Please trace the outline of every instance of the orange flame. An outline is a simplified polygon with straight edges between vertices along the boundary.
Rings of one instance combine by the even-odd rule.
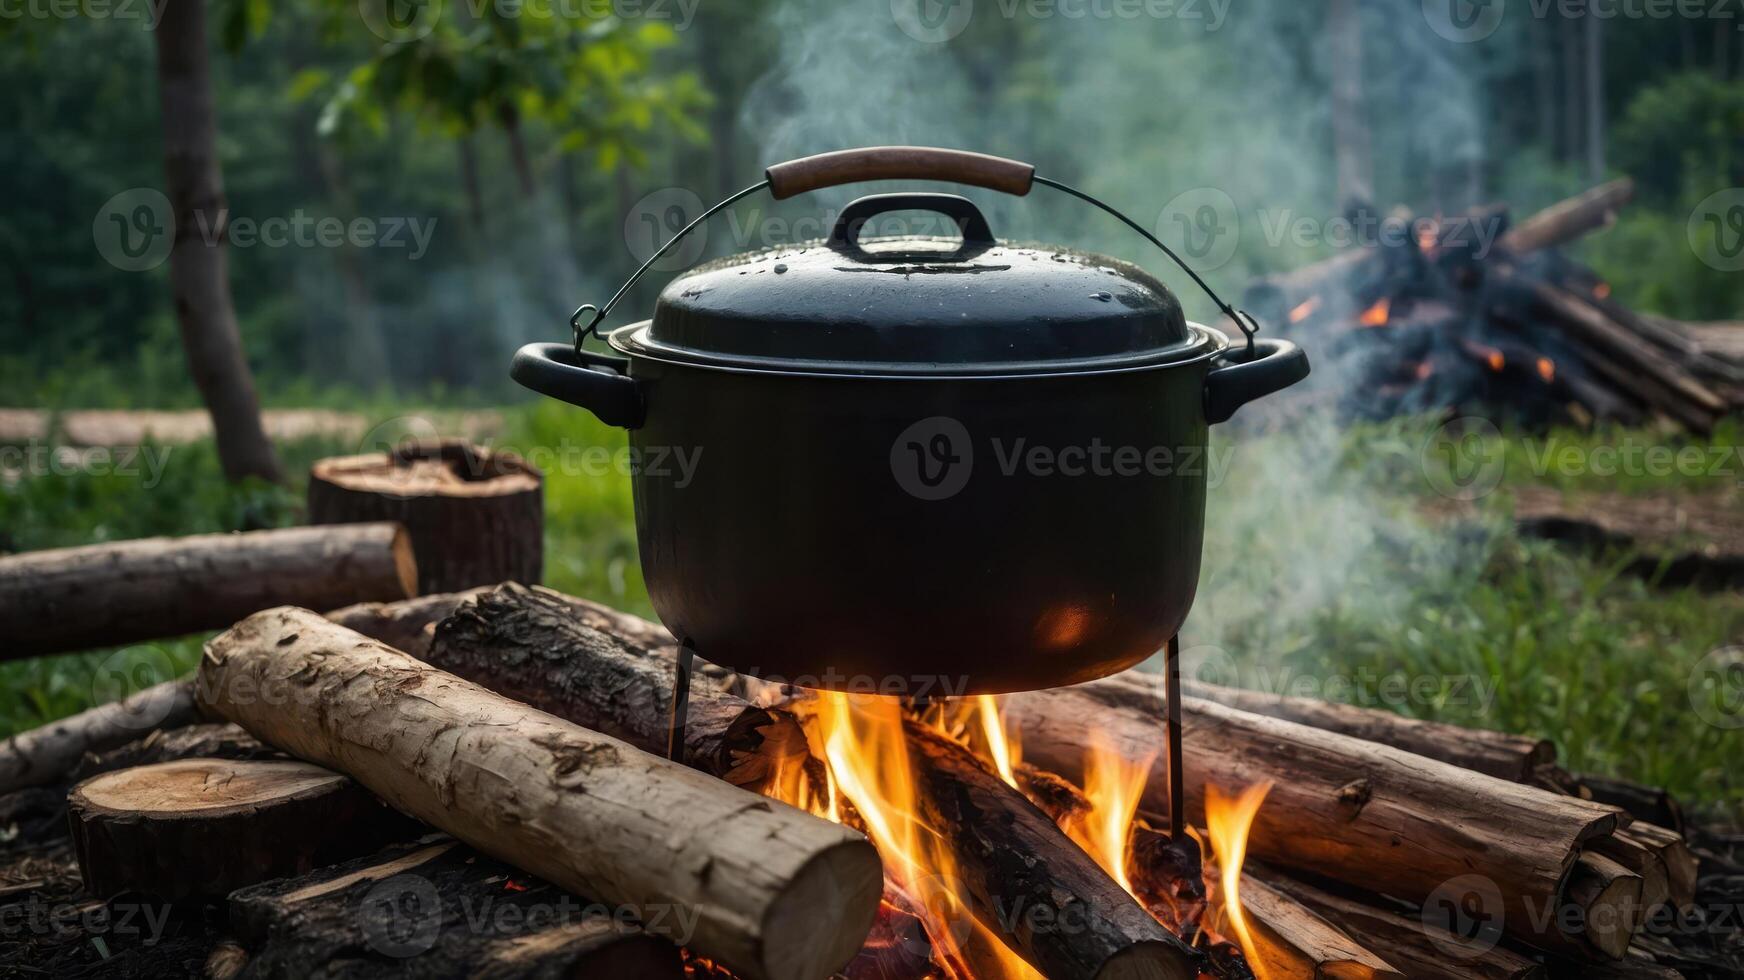
[[[1420,381],[1426,380],[1434,374],[1435,370],[1434,365],[1428,361],[1423,361],[1417,365],[1414,372],[1416,379]]]
[[[1267,980],[1261,961],[1261,954],[1244,914],[1239,895],[1241,874],[1251,825],[1273,783],[1268,781],[1246,787],[1238,796],[1230,797],[1214,785],[1206,784],[1205,805],[1208,837],[1217,861],[1220,878],[1218,894],[1227,926],[1239,943],[1255,976],[1262,980]]]
[[[1130,894],[1134,891],[1127,869],[1130,842],[1135,816],[1155,754],[1138,761],[1124,758],[1102,732],[1092,732],[1086,756],[1084,793],[1091,805],[1090,811],[1068,822],[1066,832],[1112,877]]]
[[[1391,301],[1389,297],[1383,297],[1361,314],[1359,318],[1359,324],[1364,327],[1379,327],[1386,326],[1389,321]]]
[[[1314,314],[1319,308],[1321,304],[1320,296],[1313,296],[1294,307],[1288,314],[1289,322],[1293,324],[1301,322]]]
[[[995,768],[1003,781],[1013,788],[1018,788],[1014,768],[1019,758],[1019,749],[1015,742],[1008,738],[995,699],[989,695],[977,696],[976,708]]]
[[[1549,358],[1543,357],[1537,358],[1536,367],[1538,372],[1542,379],[1547,383],[1554,382],[1556,375],[1556,369],[1554,361]]]

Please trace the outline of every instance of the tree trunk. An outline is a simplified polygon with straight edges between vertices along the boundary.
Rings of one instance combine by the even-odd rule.
[[[512,103],[504,102],[499,106],[498,117],[504,131],[513,168],[517,178],[517,185],[523,199],[532,199],[537,189],[529,155],[526,148],[518,111]]]
[[[346,776],[302,762],[188,759],[108,772],[79,783],[68,795],[71,832],[86,890],[104,898],[129,891],[173,899],[195,896],[219,896],[260,881],[295,874],[375,847],[412,827]]]
[[[486,232],[486,222],[482,191],[471,133],[457,137],[456,150],[463,194],[467,204],[468,213],[475,235],[482,239]]]
[[[1337,178],[1337,205],[1341,209],[1372,206],[1374,202],[1374,184],[1371,135],[1366,117],[1363,97],[1362,30],[1357,0],[1328,0],[1326,29],[1328,43],[1326,48],[1331,76],[1331,115]]]
[[[539,471],[517,457],[458,442],[407,444],[389,452],[330,458],[316,462],[311,469],[307,493],[308,521],[317,524],[394,521],[405,525],[418,563],[418,594],[457,591],[509,581],[539,584],[543,561],[543,478]]]
[[[652,933],[681,937],[692,949],[754,980],[811,980],[839,968],[855,955],[869,931],[883,886],[877,851],[860,835],[484,690],[344,629],[306,610],[283,608],[256,614],[207,644],[196,691],[203,707],[296,756],[345,771],[401,810],[561,887],[634,910]]]
[[[100,648],[227,627],[252,612],[289,602],[327,609],[359,601],[402,599],[416,593],[417,568],[405,529],[395,524],[377,523],[137,540],[26,553],[0,560],[0,659]]]
[[[204,0],[166,0],[155,29],[167,192],[173,211],[175,240],[169,261],[175,308],[191,374],[212,417],[218,453],[226,477],[234,482],[251,476],[282,483],[283,472],[261,422],[259,402],[239,334],[228,278],[225,232],[227,209],[216,145],[216,119],[210,83]]]
[[[1603,20],[1589,9],[1584,15],[1584,60],[1586,163],[1589,180],[1595,184],[1604,180],[1607,172],[1604,66]]]

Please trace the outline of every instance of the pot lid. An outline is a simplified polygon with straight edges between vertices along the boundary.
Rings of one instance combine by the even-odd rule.
[[[1055,247],[997,243],[971,201],[946,194],[889,194],[860,199],[844,209],[830,237],[824,241],[745,253],[708,263],[671,282],[659,297],[652,320],[613,333],[612,344],[630,354],[740,368],[846,374],[1006,374],[1118,369],[1202,357],[1223,348],[1222,337],[1186,322],[1179,300],[1167,287],[1137,266],[1105,256]],[[880,228],[874,216],[895,210],[926,210],[954,221],[962,237],[860,235]]]

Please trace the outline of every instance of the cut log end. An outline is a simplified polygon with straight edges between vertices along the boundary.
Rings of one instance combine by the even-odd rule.
[[[792,878],[786,890],[769,905],[762,924],[766,976],[801,978],[839,967],[855,957],[877,914],[882,886],[882,866],[877,850],[864,840],[848,840],[813,855]],[[842,929],[817,929],[819,908],[865,910],[864,922],[844,922]]]
[[[390,548],[396,577],[407,598],[419,595],[418,566],[410,534],[404,526],[396,524]]]

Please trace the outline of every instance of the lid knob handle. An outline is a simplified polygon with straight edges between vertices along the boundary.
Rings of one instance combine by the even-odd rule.
[[[913,210],[934,212],[950,219],[962,237],[962,251],[990,247],[996,243],[985,218],[972,201],[953,194],[909,192],[872,195],[857,199],[844,208],[834,225],[826,244],[830,247],[841,250],[860,250],[859,237],[867,222],[878,215],[895,211]]]

